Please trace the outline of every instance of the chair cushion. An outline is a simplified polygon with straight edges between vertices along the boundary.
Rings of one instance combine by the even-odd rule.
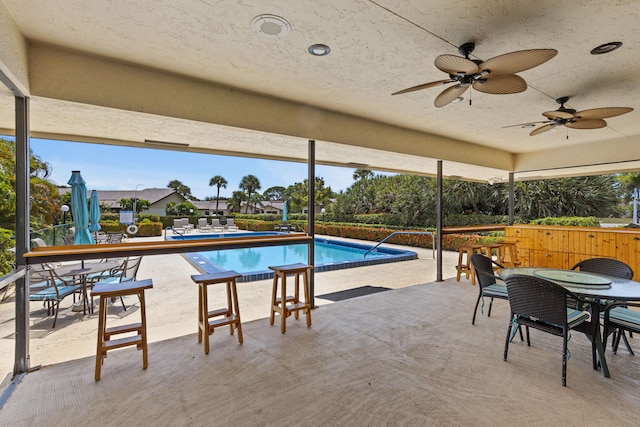
[[[627,330],[640,333],[640,312],[623,307],[613,307],[610,311],[609,323],[613,326],[620,327]]]
[[[567,323],[569,328],[572,328],[585,321],[589,319],[590,315],[588,312],[576,310],[567,307]]]
[[[508,297],[506,285],[502,284],[492,284],[494,285],[487,286],[482,289],[483,296],[490,297],[500,298],[504,299],[508,299]]]
[[[118,283],[120,282],[122,278],[118,276],[111,276],[109,277],[105,277],[96,283],[95,284],[95,285],[102,284],[107,284]]]
[[[80,288],[80,286],[59,286],[58,289],[58,294],[56,294],[55,287],[50,287],[29,295],[29,301],[52,301],[56,300],[61,299],[71,294]]]

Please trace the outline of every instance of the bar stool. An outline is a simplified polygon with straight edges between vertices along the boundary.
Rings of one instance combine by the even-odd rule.
[[[275,313],[279,313],[281,317],[281,331],[284,335],[286,331],[286,318],[293,312],[295,319],[298,319],[300,310],[306,315],[306,321],[307,327],[311,327],[311,310],[309,280],[308,281],[310,270],[314,267],[309,265],[300,263],[294,264],[268,267],[274,271],[272,295],[270,315],[270,324],[274,325]],[[294,296],[288,296],[286,289],[286,279],[287,275],[295,275]],[[304,302],[300,302],[300,295],[299,291],[300,279],[300,275],[303,275],[303,282]],[[277,297],[278,291],[278,282],[281,278],[281,296]]]
[[[213,334],[215,328],[223,326],[229,325],[230,329],[230,335],[234,334],[236,328],[238,332],[237,336],[240,344],[243,344],[243,339],[236,284],[236,279],[243,276],[234,270],[229,270],[216,273],[201,275],[192,275],[191,278],[198,286],[198,343],[202,342],[204,336],[204,350],[205,354],[209,354],[209,335]],[[227,302],[226,307],[210,311],[208,307],[208,285],[226,283],[226,290]]]
[[[461,277],[461,274],[464,273],[467,280],[471,274],[472,285],[473,283],[475,286],[475,273],[470,263],[470,258],[473,253],[482,253],[482,245],[476,244],[466,244],[459,247],[459,252],[458,263],[456,267],[457,273],[456,277],[456,281],[459,282]]]
[[[499,258],[499,262],[506,267],[518,267],[522,262],[518,259],[517,250],[517,241],[503,241],[500,249]]]
[[[143,369],[148,368],[148,355],[146,325],[146,317],[144,291],[153,287],[152,279],[146,279],[138,281],[98,284],[94,286],[91,292],[92,297],[96,296],[100,298],[99,309],[99,319],[96,360],[95,375],[95,381],[100,380],[101,367],[106,357],[108,351],[123,347],[135,345],[138,350],[142,350],[143,362]],[[137,295],[140,302],[140,311],[141,321],[137,323],[107,328],[106,323],[108,303],[110,299],[122,297],[129,295]],[[135,335],[114,339],[113,340],[112,336],[126,333],[135,333]]]

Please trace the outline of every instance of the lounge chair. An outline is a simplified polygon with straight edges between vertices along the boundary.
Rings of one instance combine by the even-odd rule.
[[[233,218],[227,218],[227,222],[225,226],[225,229],[229,231],[234,231],[234,232],[239,230],[239,228],[238,226],[234,224],[234,222]]]
[[[224,226],[221,224],[219,219],[215,218],[214,217],[211,221],[212,231],[217,232],[223,232],[224,230]]]
[[[212,227],[208,224],[207,219],[208,218],[199,218],[198,221],[198,225],[197,227],[198,231],[203,232],[210,232],[212,231]]]
[[[187,231],[185,232],[189,233],[194,229],[194,225],[190,223],[188,218],[183,218],[181,219],[182,223],[182,227]]]

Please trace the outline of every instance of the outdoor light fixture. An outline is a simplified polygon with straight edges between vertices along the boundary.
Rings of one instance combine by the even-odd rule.
[[[63,223],[66,224],[66,215],[70,208],[66,205],[62,205],[60,208],[60,209],[63,213]]]
[[[330,47],[324,44],[314,44],[310,46],[309,45],[308,51],[311,55],[318,56],[325,56],[329,54],[330,52]]]
[[[591,54],[596,55],[598,55],[608,53],[613,51],[619,48],[622,44],[621,42],[610,42],[601,45],[591,50]]]

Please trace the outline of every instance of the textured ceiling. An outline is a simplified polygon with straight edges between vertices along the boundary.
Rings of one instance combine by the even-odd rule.
[[[307,157],[306,139],[317,139],[317,163],[342,165],[366,165],[373,169],[434,175],[436,160],[443,160],[445,175],[484,180],[514,172],[516,179],[635,170],[640,170],[640,148],[637,99],[640,92],[640,1],[631,1],[393,0],[368,0],[155,1],[60,0],[52,3],[30,0],[1,0],[0,5],[4,27],[11,21],[25,43],[26,60],[7,54],[7,36],[0,57],[3,72],[21,82],[31,99],[31,135],[95,142],[158,147],[144,140],[176,142],[172,149],[304,161]],[[509,95],[491,95],[472,90],[465,93],[465,101],[436,109],[432,101],[443,88],[438,87],[396,96],[390,93],[419,84],[448,77],[433,65],[438,54],[458,54],[457,46],[470,41],[477,43],[471,58],[484,60],[520,49],[555,48],[559,55],[544,64],[518,74],[529,84],[525,92]],[[529,129],[509,125],[545,120],[541,113],[558,108],[556,97],[571,96],[567,106],[579,110],[603,107],[633,107],[632,113],[606,119],[608,127],[592,130],[558,129],[531,138]],[[292,31],[283,39],[265,39],[251,29],[251,20],[262,14],[275,14],[288,20]],[[10,132],[13,126],[13,102],[9,93],[0,91],[0,128]],[[624,46],[600,57],[589,53],[595,46],[617,40]],[[306,50],[313,42],[330,45],[331,53],[325,57],[312,57]]]

